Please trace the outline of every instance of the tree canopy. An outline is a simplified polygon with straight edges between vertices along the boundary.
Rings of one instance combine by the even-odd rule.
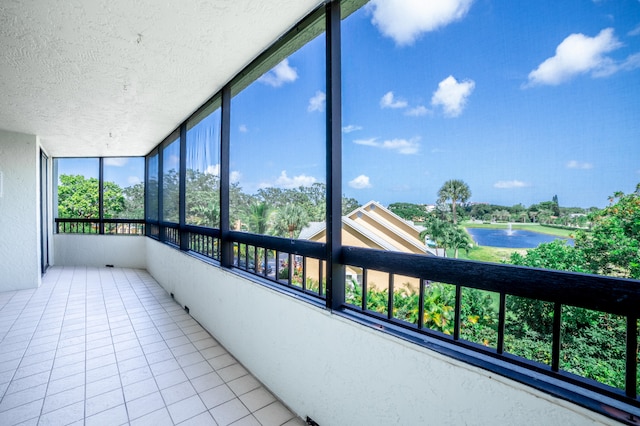
[[[95,219],[99,218],[99,182],[97,178],[86,178],[81,175],[60,175],[58,189],[58,217],[63,218],[72,218]],[[125,210],[125,197],[122,189],[116,184],[112,182],[104,182],[103,187],[104,218],[119,218],[121,213]]]
[[[412,221],[417,222],[422,222],[426,220],[427,216],[427,212],[425,206],[416,204],[401,202],[396,202],[398,203],[393,203],[388,206],[388,209],[403,219]]]
[[[464,181],[456,179],[446,181],[438,191],[438,201],[445,202],[450,199],[452,207],[453,223],[456,224],[457,220],[456,209],[457,203],[464,203],[470,199],[471,195],[471,191],[468,185]]]
[[[636,188],[635,192],[628,194],[617,192],[610,198],[610,205],[604,209],[590,214],[589,219],[592,223],[591,233],[581,230],[576,231],[575,246],[571,247],[562,242],[555,242],[543,244],[534,249],[529,250],[525,256],[515,253],[511,255],[510,262],[519,265],[623,277],[640,279],[640,183]]]

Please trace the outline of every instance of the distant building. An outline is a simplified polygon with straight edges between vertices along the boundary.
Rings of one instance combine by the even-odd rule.
[[[401,218],[375,201],[371,201],[342,217],[342,240],[344,245],[405,253],[435,255],[434,251],[426,246],[424,241],[420,239],[420,233],[424,228],[417,227],[412,223]],[[324,222],[313,222],[301,231],[299,238],[313,241],[326,242],[326,226]],[[382,289],[388,286],[388,274],[377,271],[368,271],[367,284]],[[395,276],[395,280],[397,287],[407,283],[411,288],[418,288],[419,280],[413,277],[401,277]],[[346,274],[348,279],[352,279],[362,284],[362,272],[361,268],[347,267]]]

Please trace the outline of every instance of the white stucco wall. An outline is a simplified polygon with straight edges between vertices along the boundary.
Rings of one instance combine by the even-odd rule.
[[[4,131],[0,129],[0,171],[2,175],[2,196],[0,200],[0,292],[5,291],[38,287],[40,283],[39,203],[38,181],[39,171],[39,144],[37,136]]]
[[[151,239],[147,239],[147,269],[166,290],[173,293],[180,304],[189,306],[191,315],[213,334],[234,356],[302,418],[309,416],[323,426],[350,425],[564,425],[617,424],[612,420],[507,379],[454,360],[418,346],[376,331],[250,281],[230,272],[214,267]]]
[[[84,266],[103,267],[108,264],[117,267],[122,267],[146,269],[146,237],[140,236],[110,235],[54,234],[53,239],[54,264],[58,266]]]

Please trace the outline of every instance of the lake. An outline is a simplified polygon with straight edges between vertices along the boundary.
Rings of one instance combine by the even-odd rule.
[[[467,231],[478,245],[485,246],[507,248],[535,248],[541,243],[551,242],[557,239],[563,239],[568,241],[569,245],[573,245],[573,239],[561,238],[556,236],[539,233],[526,230],[515,229],[511,231],[504,229],[470,228],[466,228]]]

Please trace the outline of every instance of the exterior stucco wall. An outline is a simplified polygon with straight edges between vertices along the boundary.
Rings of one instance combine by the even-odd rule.
[[[2,175],[2,196],[0,200],[0,291],[6,291],[38,287],[40,283],[39,208],[39,142],[37,136],[4,131],[0,129],[0,171]]]
[[[493,425],[574,425],[617,424],[606,418],[518,383],[451,359],[426,349],[363,326],[219,268],[207,264],[156,241],[147,238],[147,270],[169,292],[173,292],[178,303],[189,306],[191,315],[198,321],[245,366],[302,418],[309,416],[321,425],[436,425],[440,424]]]

